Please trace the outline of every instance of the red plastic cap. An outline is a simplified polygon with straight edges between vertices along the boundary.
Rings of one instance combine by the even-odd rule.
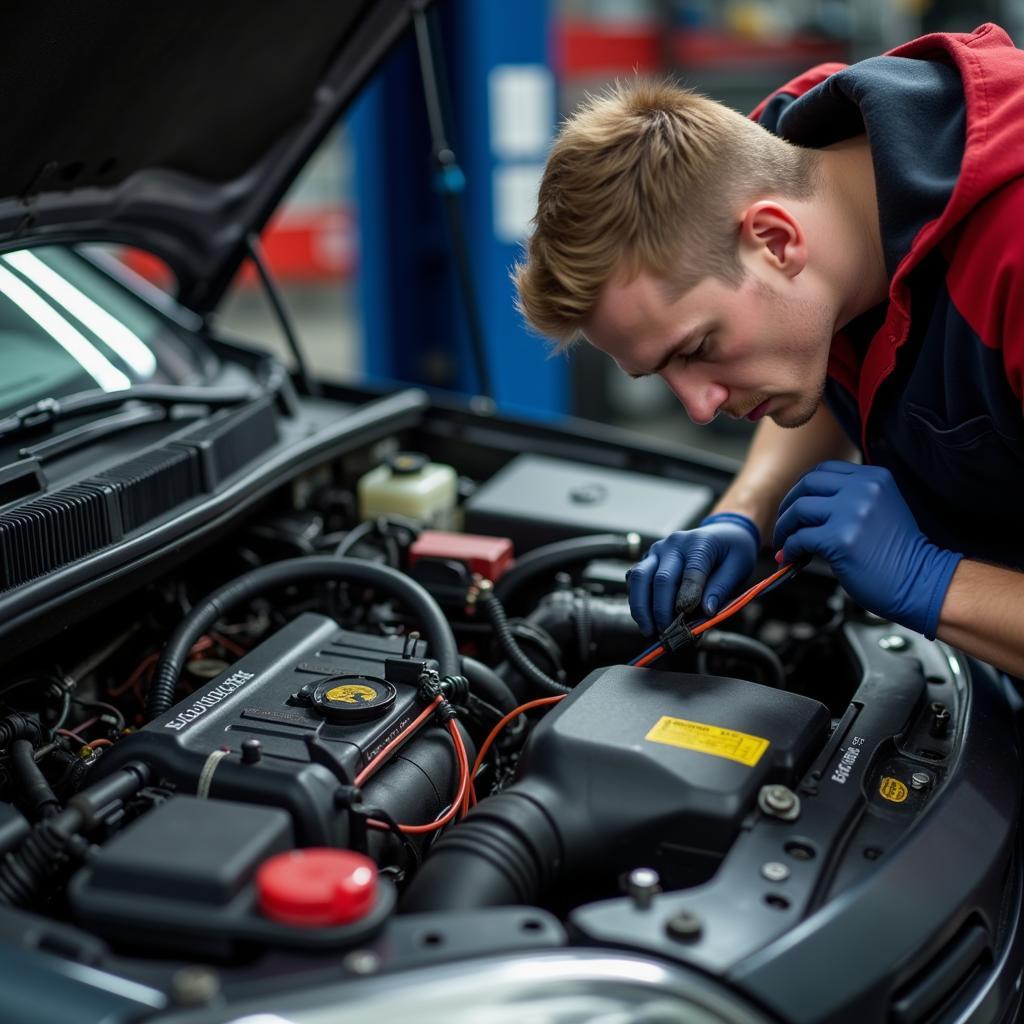
[[[309,848],[296,850],[274,856],[262,864],[255,877],[261,910],[266,916],[281,923],[306,927],[336,926],[351,923],[365,916],[374,907],[377,891],[377,866],[370,858],[352,851],[324,848]]]

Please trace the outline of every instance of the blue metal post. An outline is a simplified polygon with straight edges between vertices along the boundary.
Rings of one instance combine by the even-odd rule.
[[[519,0],[514,5],[488,0],[438,0],[444,67],[452,100],[450,136],[467,184],[462,196],[464,220],[489,363],[499,409],[551,415],[567,411],[570,385],[564,359],[550,359],[544,342],[527,332],[514,308],[514,290],[509,276],[533,211],[536,187],[556,119],[556,89],[548,58],[550,0]],[[447,231],[439,198],[431,192],[430,141],[412,41],[391,57],[383,72],[355,106],[350,125],[355,142],[360,233],[360,292],[367,350],[365,364],[372,375],[451,387],[471,393],[476,387],[463,311],[452,269]]]

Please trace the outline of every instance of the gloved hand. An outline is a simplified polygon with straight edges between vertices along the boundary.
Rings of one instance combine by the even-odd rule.
[[[776,560],[788,562],[815,553],[828,561],[839,582],[856,601],[870,611],[915,630],[934,640],[941,607],[954,571],[963,555],[941,549],[929,541],[920,531],[890,472],[882,467],[858,465],[841,461],[825,461],[804,476],[783,499],[773,537],[773,547],[782,551]]]
[[[704,611],[711,616],[752,572],[760,545],[760,537],[756,525],[747,517],[738,513],[722,512],[707,516],[697,528],[673,533],[653,545],[642,560],[630,570],[628,580],[630,609],[634,619],[645,634],[661,633],[675,618],[677,593],[681,610],[689,611],[700,602],[702,594]]]

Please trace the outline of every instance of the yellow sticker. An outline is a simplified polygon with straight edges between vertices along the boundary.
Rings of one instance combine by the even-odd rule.
[[[696,751],[738,762],[748,766],[755,766],[770,745],[767,739],[720,727],[671,717],[663,716],[645,737],[649,741],[656,742]]]
[[[908,789],[906,785],[898,779],[891,777],[883,777],[880,783],[879,792],[882,797],[890,802],[901,803],[905,801],[908,795]]]
[[[353,704],[360,702],[371,702],[378,697],[377,692],[369,686],[358,684],[346,684],[327,691],[324,696],[329,700]]]

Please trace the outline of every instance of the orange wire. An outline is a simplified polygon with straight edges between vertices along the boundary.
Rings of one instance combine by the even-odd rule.
[[[363,785],[380,767],[386,758],[399,746],[412,736],[433,712],[444,698],[439,695],[425,708],[423,712],[407,726],[376,755],[357,775],[353,784],[358,787]],[[461,735],[459,740],[461,744]]]
[[[443,814],[432,822],[420,825],[398,824],[398,829],[406,834],[423,834],[437,830],[450,822],[463,806],[469,785],[469,766],[468,757],[462,737],[455,722],[449,720],[447,727],[452,737],[458,763],[459,779],[459,787],[452,803]],[[388,829],[386,824],[374,819],[368,819],[367,825],[377,829]]]
[[[85,744],[94,750],[103,747],[112,746],[112,741],[105,738],[100,738]]]
[[[699,625],[692,628],[692,635],[696,637],[729,618],[742,608],[780,578],[793,569],[793,563],[787,563],[767,577],[751,587],[727,605],[715,615]],[[666,647],[660,645],[635,663],[634,667],[646,667],[666,653]]]
[[[506,725],[519,715],[533,708],[553,704],[563,700],[567,694],[537,699],[527,702],[505,715],[492,729],[481,746],[470,772],[470,778],[468,798],[472,803],[476,803],[475,787],[473,782],[483,760],[499,734]]]

